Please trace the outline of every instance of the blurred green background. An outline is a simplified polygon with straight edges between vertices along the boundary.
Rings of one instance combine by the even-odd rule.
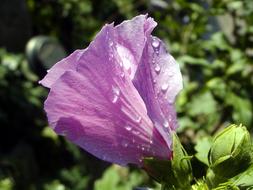
[[[144,172],[131,167],[127,168],[122,168],[99,160],[60,137],[56,136],[47,125],[45,114],[43,110],[43,103],[48,92],[45,88],[38,85],[38,81],[45,72],[38,61],[32,63],[28,53],[24,53],[26,45],[32,37],[40,35],[53,37],[61,44],[68,54],[78,48],[85,48],[104,24],[113,22],[117,24],[124,20],[129,19],[141,13],[147,13],[157,21],[158,25],[153,34],[158,36],[166,42],[168,49],[177,60],[181,67],[184,79],[184,88],[177,100],[177,107],[180,126],[178,130],[180,138],[188,152],[193,155],[197,149],[207,141],[210,136],[231,123],[246,125],[252,134],[253,121],[253,0],[247,0],[148,0],[6,0],[1,0],[0,5],[0,190],[20,189],[29,190],[39,189],[44,190],[93,190],[130,190],[138,186],[148,186],[158,189],[158,185],[147,176]],[[193,170],[195,176],[202,177],[205,166],[196,159],[193,159]]]

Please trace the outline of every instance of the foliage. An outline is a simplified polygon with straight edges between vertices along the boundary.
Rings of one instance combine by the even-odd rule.
[[[206,188],[201,178],[205,173],[208,162],[207,158],[208,150],[211,145],[210,136],[231,123],[243,123],[251,132],[253,125],[253,92],[253,51],[252,47],[253,35],[253,2],[249,0],[190,0],[177,0],[173,1],[157,0],[142,0],[138,1],[128,0],[57,0],[26,0],[31,19],[32,29],[32,35],[49,35],[58,38],[70,54],[74,49],[86,47],[103,24],[114,21],[116,23],[141,13],[148,13],[158,22],[159,26],[153,33],[165,40],[172,55],[178,60],[184,76],[184,88],[177,100],[177,106],[179,121],[179,136],[189,154],[193,155],[197,152],[196,159],[192,160],[193,173],[201,180],[192,188],[197,189]],[[5,190],[14,189],[75,189],[105,189],[109,186],[115,189],[130,189],[135,186],[143,186],[154,183],[142,173],[133,169],[126,169],[123,178],[119,178],[119,169],[112,166],[101,176],[108,164],[98,160],[57,136],[48,128],[43,109],[42,103],[47,92],[36,83],[40,79],[30,69],[23,51],[16,55],[1,48],[0,56],[0,188]],[[251,183],[250,179],[242,178],[238,176],[231,181],[237,184]],[[249,171],[241,175],[248,176]]]
[[[95,190],[107,189],[114,190],[132,190],[134,187],[142,185],[147,185],[142,183],[146,182],[147,183],[148,176],[143,172],[138,171],[134,171],[130,172],[131,171],[127,168],[123,168],[115,165],[113,165],[107,169],[104,173],[101,179],[95,181]]]

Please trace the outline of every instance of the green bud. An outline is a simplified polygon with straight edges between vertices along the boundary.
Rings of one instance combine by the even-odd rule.
[[[252,160],[251,144],[250,135],[245,126],[241,126],[231,125],[225,129],[215,137],[212,145],[209,152],[209,163],[210,167],[216,175],[227,178],[233,177],[243,171],[251,164]]]
[[[177,180],[178,184],[181,188],[185,189],[189,188],[191,183],[192,177],[192,169],[190,161],[191,158],[187,153],[181,144],[176,134],[174,132],[173,137],[173,158],[171,162],[172,162],[172,168],[174,175]]]

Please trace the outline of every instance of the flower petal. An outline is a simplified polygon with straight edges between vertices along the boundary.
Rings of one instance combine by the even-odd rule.
[[[58,62],[49,70],[48,71],[47,75],[42,79],[39,83],[46,87],[51,88],[51,87],[56,80],[66,71],[75,69],[77,64],[80,57],[85,51],[86,50],[76,50],[70,55],[66,58],[65,58]]]
[[[170,138],[168,138],[168,134],[175,130],[177,126],[176,115],[175,109],[173,104],[176,96],[182,88],[182,78],[179,66],[174,59],[166,50],[165,46],[159,38],[150,36],[148,40],[147,44],[143,52],[142,58],[141,60],[133,82],[136,88],[144,101],[147,108],[148,114],[160,133],[164,138],[169,146],[171,143]]]
[[[147,15],[139,15],[130,20],[124,22],[114,28],[114,41],[110,41],[110,46],[114,47],[119,55],[120,60],[119,61],[127,72],[131,76],[132,80],[134,76],[137,69],[138,64],[141,58],[143,49],[145,46],[147,38],[146,39],[147,34],[151,32],[156,25],[156,22],[152,18],[148,18]],[[74,70],[79,62],[79,58],[84,54],[85,56],[87,48],[83,50],[77,50],[71,54],[71,55],[55,64],[48,72],[48,74],[39,82],[44,86],[50,88],[55,81],[67,70]],[[114,43],[115,40],[118,43]],[[89,45],[91,46],[93,42]]]
[[[77,53],[66,59],[71,66],[68,67],[62,67],[63,62],[59,64],[63,69],[58,72],[51,70],[58,75],[48,82],[44,82],[47,78],[43,79],[42,84],[51,87],[48,98],[45,103],[45,108],[48,118],[50,124],[58,134],[66,135],[67,138],[80,146],[92,154],[107,161],[124,165],[131,163],[140,165],[142,157],[151,156],[167,159],[170,157],[171,152],[165,141],[154,126],[148,116],[145,105],[142,99],[132,83],[131,78],[131,74],[128,74],[126,69],[122,69],[121,61],[124,59],[118,50],[117,32],[112,25],[106,25],[97,36],[87,49],[80,54]],[[134,57],[130,51],[128,55]]]
[[[125,21],[119,25],[115,27],[116,30],[115,34],[117,39],[117,45],[118,43],[117,50],[118,52],[123,59],[122,60],[124,66],[127,66],[124,68],[128,69],[130,67],[132,70],[131,75],[131,79],[133,79],[139,63],[141,59],[143,50],[145,46],[147,40],[147,36],[150,35],[150,34],[153,29],[157,24],[152,18],[146,16],[148,15],[141,15],[136,17],[131,20]]]

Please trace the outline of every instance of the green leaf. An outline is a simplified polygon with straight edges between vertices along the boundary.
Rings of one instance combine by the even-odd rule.
[[[188,128],[195,129],[199,128],[198,127],[196,123],[192,121],[189,117],[182,117],[178,119],[179,124],[179,128],[177,128],[177,132],[182,132]]]
[[[96,181],[95,184],[95,190],[108,189],[112,190],[116,190],[117,186],[120,181],[120,177],[116,171],[114,167],[110,167],[110,168],[106,170],[106,171],[103,175],[101,179]]]
[[[5,179],[0,179],[0,189],[5,190],[12,190],[14,185],[13,184],[12,180],[9,178],[3,178]]]
[[[247,170],[235,177],[230,180],[231,181],[238,186],[243,187],[249,187],[253,188],[253,163]]]
[[[58,181],[59,180],[55,180],[50,183],[46,184],[45,183],[44,190],[66,190],[65,186]]]
[[[217,111],[217,104],[212,95],[209,91],[205,91],[205,92],[198,94],[193,98],[192,102],[188,105],[189,109],[189,113],[191,116],[195,116],[201,114],[205,114],[207,115],[218,112]]]
[[[202,58],[198,58],[186,55],[182,56],[177,59],[178,61],[183,63],[187,63],[191,65],[198,65],[205,66],[209,66],[209,64],[207,60],[207,59]]]
[[[95,182],[95,186],[94,190],[131,190],[135,187],[140,185],[143,181],[145,175],[142,173],[135,171],[130,172],[128,169],[129,168],[125,168],[115,165],[113,165],[107,169],[104,173],[101,179],[96,180]]]
[[[233,119],[238,122],[239,121],[245,125],[248,126],[251,124],[253,117],[252,109],[252,105],[249,99],[243,98],[242,98],[231,92],[229,93],[228,93],[225,100],[227,105],[228,105],[232,106],[234,110],[232,114]]]
[[[209,89],[212,90],[212,91],[216,96],[221,98],[225,98],[227,92],[226,89],[226,84],[223,78],[216,77],[211,79],[206,83],[206,84]]]
[[[208,166],[209,165],[208,160],[208,154],[212,143],[212,139],[209,137],[203,137],[205,138],[198,139],[197,143],[195,147],[196,152],[195,157],[200,161]]]

